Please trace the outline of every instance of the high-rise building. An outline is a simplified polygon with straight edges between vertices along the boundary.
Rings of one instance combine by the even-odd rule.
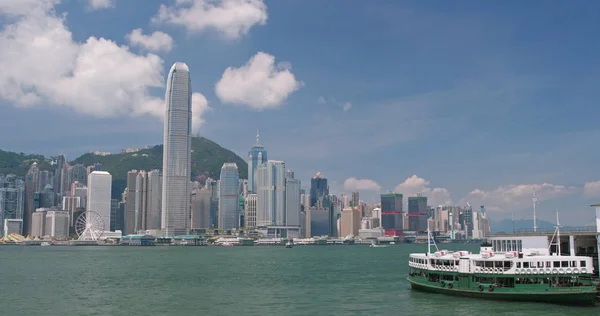
[[[359,206],[359,192],[352,192],[352,200],[351,207],[355,207],[355,208]]]
[[[359,230],[361,226],[361,216],[360,211],[356,208],[348,208],[341,211],[341,227],[339,237],[358,236]]]
[[[286,174],[285,163],[281,161],[270,160],[259,166],[256,171],[256,179],[258,199],[257,204],[257,227],[280,226],[285,226],[285,198]]]
[[[256,173],[257,167],[267,162],[267,152],[264,148],[260,143],[258,129],[257,131],[256,140],[256,144],[249,150],[248,155],[248,192],[253,193],[257,193]]]
[[[124,224],[125,228],[123,232],[124,235],[128,235],[137,233],[136,228],[136,186],[137,182],[138,170],[132,170],[128,172],[126,180],[127,185],[126,192],[127,192],[125,205],[125,222]]]
[[[165,97],[166,109],[164,124],[162,201],[162,214],[161,227],[163,235],[170,236],[189,234],[190,205],[191,151],[191,101],[192,96],[190,72],[188,67],[185,63],[177,62],[171,67],[168,77]]]
[[[147,173],[147,201],[145,215],[146,213],[145,225],[145,229],[151,230],[155,230],[160,229],[161,225],[161,215],[162,183],[162,177],[159,170],[153,170]]]
[[[76,181],[80,183],[80,184],[87,185],[87,175],[88,177],[87,168],[82,164],[76,164],[67,168],[67,180],[68,188],[70,188],[72,183]],[[70,189],[65,188],[65,192]]]
[[[61,188],[63,175],[65,170],[66,158],[64,155],[61,155],[57,157],[56,156],[53,162],[54,166],[55,164],[55,169],[53,182],[52,186],[57,194],[61,193]],[[44,189],[41,186],[40,190]]]
[[[34,193],[40,191],[48,184],[54,183],[53,182],[52,178],[52,174],[49,170],[39,171],[39,181],[37,185],[36,184]]]
[[[46,216],[48,209],[43,208],[39,208],[35,210],[35,211],[32,215],[32,219],[31,232],[30,236],[33,237],[41,237],[45,236]]]
[[[256,194],[248,194],[245,200],[245,205],[244,209],[245,213],[245,227],[248,229],[254,229],[256,228],[257,218],[257,205],[258,195]]]
[[[22,222],[25,209],[25,182],[20,178],[15,175],[9,175],[5,176],[0,174],[0,226],[6,227],[13,227],[10,231],[15,232],[14,230],[17,226],[17,221],[21,221],[19,225],[21,230],[16,233],[23,234],[22,227],[23,223]],[[3,230],[4,235],[6,235],[10,232]],[[7,223],[7,221],[15,221],[12,223]]]
[[[40,172],[36,162],[33,162],[25,177],[25,205],[25,209],[23,217],[23,233],[27,235],[31,235],[32,215],[35,210],[34,203],[34,194],[39,190],[39,186],[40,180],[39,181]]]
[[[112,178],[110,173],[103,171],[93,171],[88,177],[87,184],[88,182],[87,201],[87,211],[92,211],[97,213],[102,218],[105,231],[110,231],[111,200]]]
[[[386,235],[391,236],[399,236],[403,228],[403,195],[398,193],[391,193],[387,194],[381,194],[381,224],[385,231]]]
[[[318,173],[311,179],[310,200],[310,205],[311,207],[316,205],[318,200],[329,195],[329,188],[327,183],[327,179],[320,172],[316,172]]]
[[[146,229],[145,224],[146,215],[147,199],[147,173],[144,171],[140,171],[136,177],[135,192],[135,220],[134,229],[135,233]]]
[[[51,210],[46,213],[45,228],[45,235],[50,236],[55,239],[64,239],[68,237],[69,233],[69,216],[68,212],[64,211],[56,210]]]
[[[221,169],[219,187],[218,228],[227,230],[228,229],[239,229],[239,174],[237,165],[234,163],[225,163]]]
[[[191,210],[191,228],[195,230],[202,229],[211,228],[210,219],[212,192],[208,189],[203,188],[192,191]]]
[[[422,232],[427,230],[428,209],[427,204],[427,197],[421,196],[412,196],[408,198],[408,210],[409,226],[409,230],[414,231]]]
[[[301,210],[300,191],[301,184],[300,180],[293,178],[293,173],[287,175],[292,176],[287,178],[286,177],[285,192],[285,226],[294,226],[299,227],[301,226],[300,215]]]

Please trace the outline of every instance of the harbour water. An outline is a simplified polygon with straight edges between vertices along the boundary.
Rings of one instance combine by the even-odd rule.
[[[3,315],[212,315],[471,315],[483,315],[492,313],[496,315],[600,315],[600,307],[572,307],[535,303],[519,303],[488,301],[428,294],[412,291],[406,279],[408,255],[412,252],[424,252],[426,245],[401,244],[383,248],[371,248],[367,246],[297,246],[291,249],[283,247],[68,247],[0,246],[0,261],[3,267],[0,275],[1,307]],[[443,245],[445,249],[477,251],[478,245],[451,245]]]

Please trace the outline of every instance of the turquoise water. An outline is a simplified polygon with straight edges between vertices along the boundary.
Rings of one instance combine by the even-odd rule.
[[[288,315],[481,315],[492,313],[496,315],[600,315],[600,307],[568,307],[537,303],[516,303],[488,301],[428,294],[412,291],[406,279],[408,254],[412,252],[424,252],[425,245],[398,245],[385,248],[372,248],[364,246],[297,246],[291,249],[280,247],[38,247],[0,246],[0,260],[2,267],[0,278],[0,309],[3,315]],[[472,246],[449,245],[444,248],[475,250]]]

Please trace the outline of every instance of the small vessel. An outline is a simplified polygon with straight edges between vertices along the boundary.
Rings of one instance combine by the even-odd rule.
[[[40,246],[48,246],[52,245],[48,242],[45,241],[41,243]]]
[[[557,226],[547,251],[543,248],[529,249],[523,248],[524,238],[515,237],[492,244],[487,242],[482,243],[479,254],[473,254],[468,251],[455,251],[439,250],[427,228],[428,242],[427,253],[414,253],[409,255],[409,272],[408,279],[413,289],[426,292],[477,298],[501,300],[558,303],[573,305],[594,305],[600,287],[593,284],[593,258],[584,256],[562,256],[560,248],[560,232],[557,217]],[[504,246],[511,244],[511,250],[506,252]],[[432,244],[437,251],[431,252]],[[553,245],[556,252],[551,253]]]
[[[233,246],[235,245],[229,242],[225,242],[221,244],[222,246],[229,247]]]
[[[375,248],[385,248],[389,246],[387,245],[386,245],[376,244],[378,243],[374,240],[372,240],[370,247]]]
[[[288,241],[287,243],[286,241],[285,247],[288,248],[292,248],[294,246],[292,241]]]

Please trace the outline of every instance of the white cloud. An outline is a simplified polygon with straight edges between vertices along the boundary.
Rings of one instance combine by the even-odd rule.
[[[247,105],[252,108],[257,109],[273,108],[278,107],[287,99],[289,95],[299,89],[304,83],[297,81],[288,64],[275,66],[275,57],[269,54],[263,52],[259,52],[244,65],[239,68],[228,67],[223,74],[216,86],[216,94],[220,100],[224,103]]]
[[[115,7],[116,3],[115,4],[116,0],[88,0],[88,4],[92,10],[93,9],[96,10],[101,9],[105,9]]]
[[[142,47],[150,51],[159,52],[168,52],[172,49],[173,43],[173,39],[167,34],[163,32],[157,31],[149,35],[144,35],[139,27],[138,29],[134,29],[131,33],[126,35],[126,39],[133,45]]]
[[[163,61],[154,54],[138,55],[108,39],[91,37],[83,43],[73,41],[71,33],[65,24],[64,17],[56,15],[49,1],[39,1],[34,3],[28,3],[30,10],[24,11],[18,8],[0,5],[0,14],[5,13],[16,15],[18,19],[12,24],[7,25],[0,34],[0,97],[18,106],[50,105],[70,108],[74,111],[100,117],[131,115],[135,116],[149,114],[160,118],[164,118],[164,100],[150,95],[151,88],[164,88]],[[206,100],[198,97],[199,101],[195,108],[203,109],[202,103],[206,104]]]
[[[18,15],[40,11],[44,12],[52,8],[60,0],[2,0],[0,3],[0,14],[13,15]]]
[[[325,105],[323,104],[327,104],[327,102],[323,96],[319,96],[318,100],[317,98],[317,103],[320,104]]]
[[[353,177],[346,179],[344,182],[344,189],[354,191],[378,191],[382,188],[381,187],[378,183],[373,180],[369,179],[359,179]]]
[[[177,0],[174,6],[169,6],[161,5],[159,11],[158,16],[153,19],[157,22],[162,21],[172,24],[184,26],[189,32],[201,32],[207,29],[213,29],[221,33],[228,38],[235,39],[247,34],[254,25],[264,25],[267,20],[267,7],[262,0]]]
[[[449,191],[444,188],[435,188],[431,189],[429,186],[430,182],[424,179],[417,176],[418,175],[413,175],[400,184],[395,188],[394,192],[401,193],[406,197],[414,196],[416,194],[420,194],[428,197],[428,204],[433,206],[442,205],[448,205],[452,204]]]
[[[590,198],[600,197],[600,181],[597,181],[593,182],[588,182],[584,184],[584,195],[585,197]]]
[[[192,130],[194,133],[198,132],[201,126],[204,122],[203,115],[206,111],[210,110],[207,100],[203,94],[199,93],[192,93]]]
[[[533,190],[535,189],[537,198],[539,203],[564,197],[574,193],[578,190],[573,187],[544,183],[542,184],[530,184],[508,185],[499,187],[492,191],[487,191],[476,189],[468,193],[465,197],[461,199],[461,204],[468,202],[472,205],[485,205],[488,210],[509,212],[523,209],[532,208],[533,200]]]
[[[352,106],[353,105],[349,102],[346,102],[343,106],[343,112],[346,112],[350,110]]]

